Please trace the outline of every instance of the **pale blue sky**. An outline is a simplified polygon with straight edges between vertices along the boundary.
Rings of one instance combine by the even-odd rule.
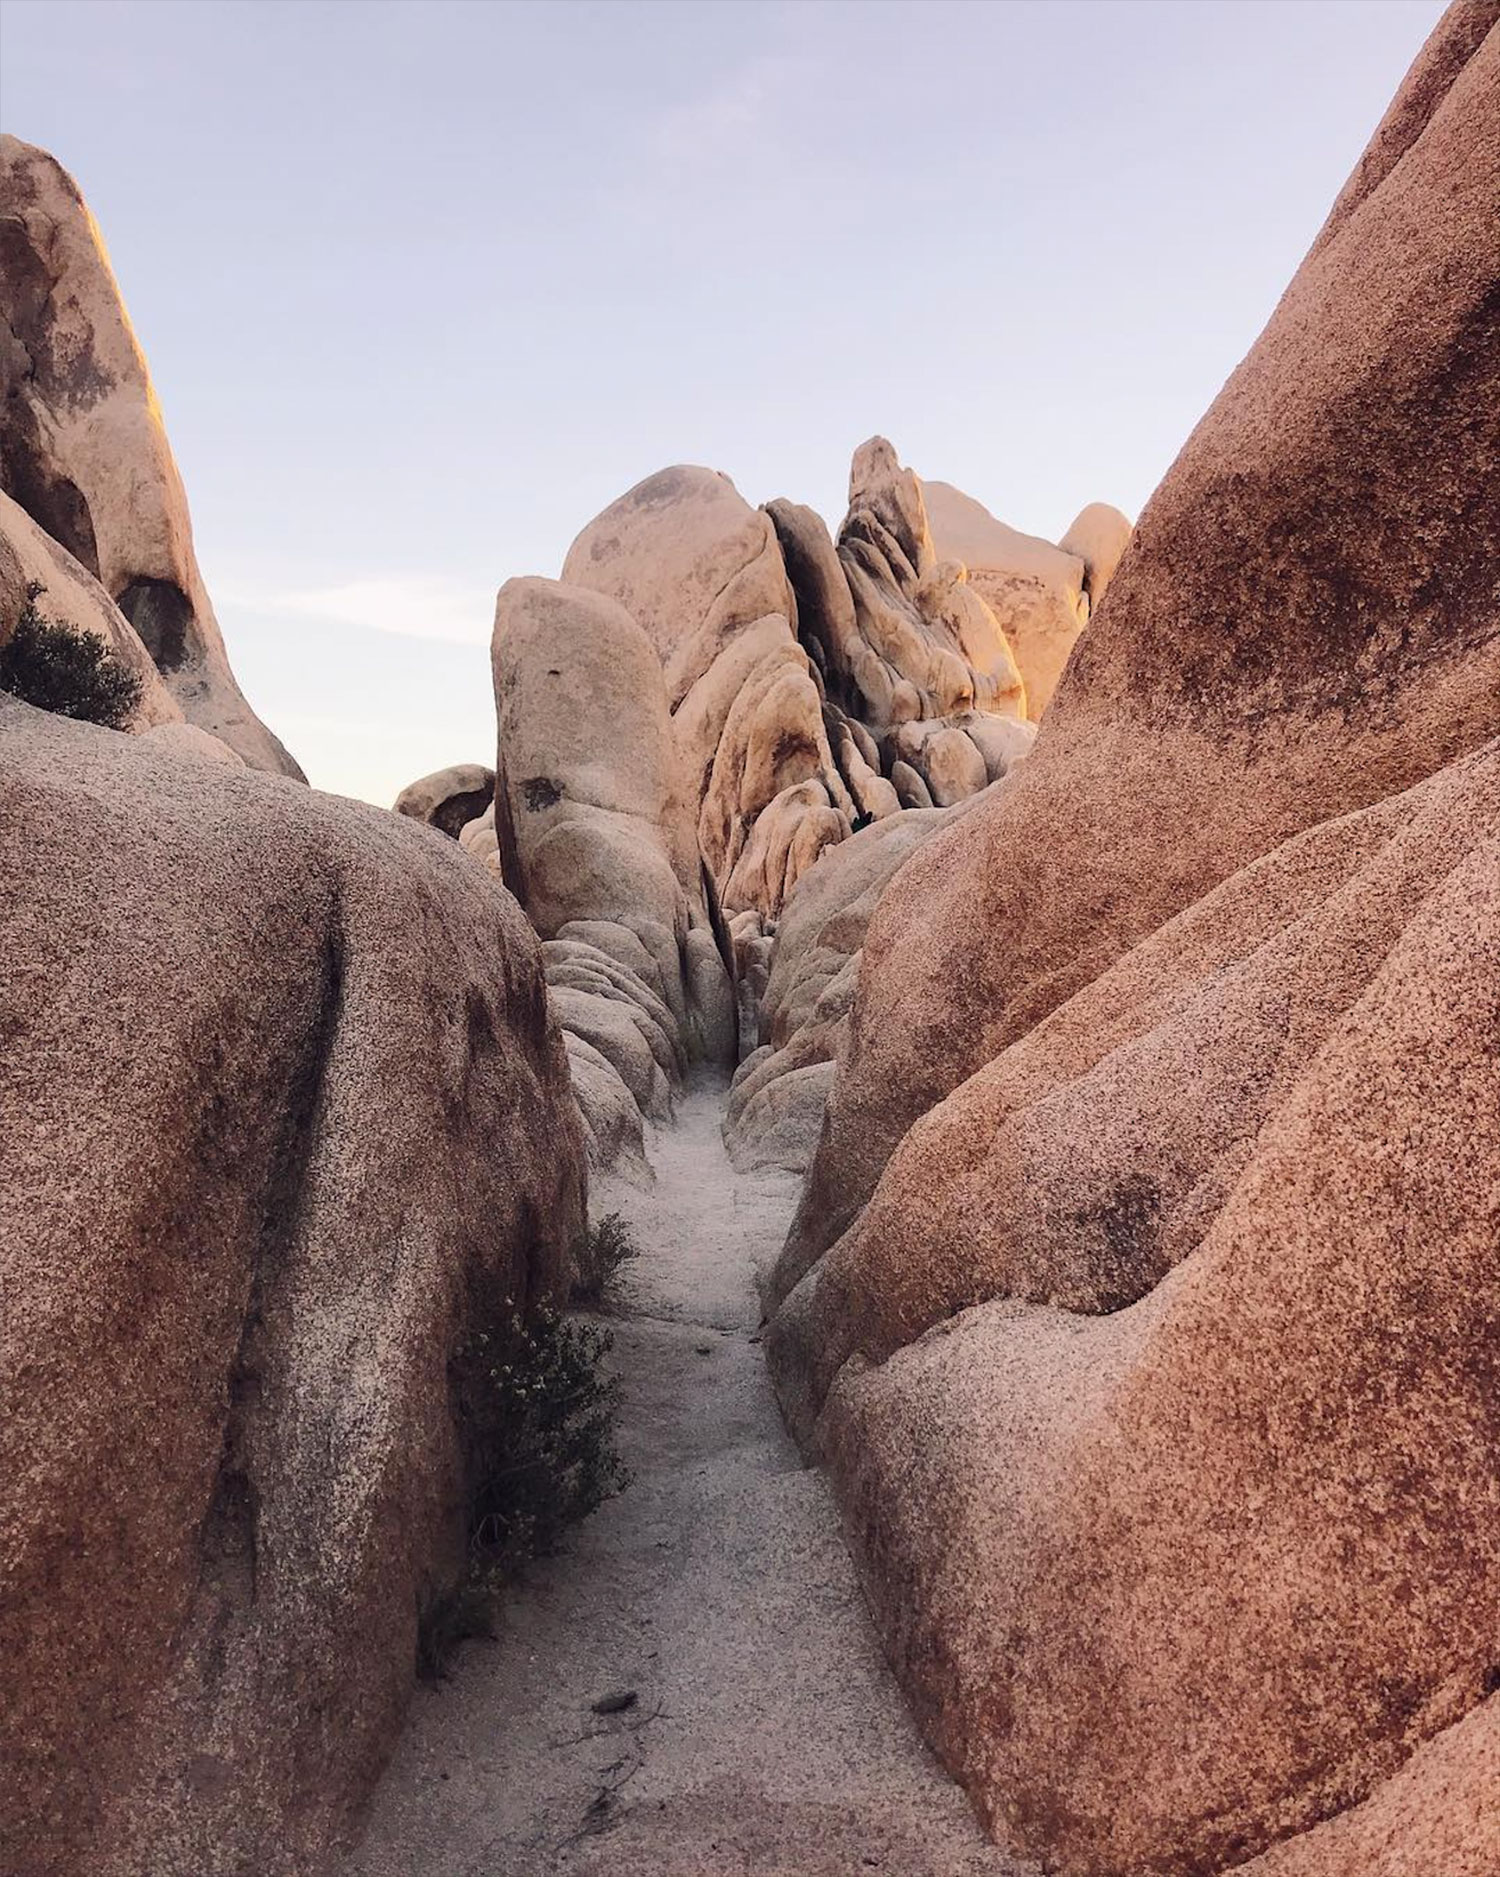
[[[1437,0],[745,0],[552,0],[5,0],[0,7],[0,122],[71,168],[102,224],[189,489],[200,556],[241,683],[319,785],[387,801],[406,780],[450,760],[493,759],[487,645],[494,588],[513,573],[556,573],[572,535],[609,500],[656,467],[682,460],[723,468],[752,502],[785,494],[839,517],[852,447],[880,430],[921,473],[958,483],[1011,523],[1054,539],[1091,498],[1138,511],[1193,424],[1259,330],[1441,7]]]

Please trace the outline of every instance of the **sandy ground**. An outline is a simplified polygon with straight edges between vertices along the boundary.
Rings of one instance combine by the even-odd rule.
[[[629,1490],[584,1524],[567,1555],[543,1564],[507,1606],[496,1642],[466,1645],[445,1685],[417,1691],[405,1731],[344,1877],[545,1877],[549,1872],[629,1877],[833,1877],[874,1870],[898,1877],[1020,1877],[1028,1869],[985,1845],[962,1796],[922,1748],[871,1632],[823,1479],[802,1467],[781,1426],[758,1349],[754,1271],[775,1256],[795,1202],[797,1180],[780,1172],[736,1176],[720,1144],[723,1085],[694,1088],[652,1148],[656,1188],[597,1190],[594,1211],[626,1211],[644,1251],[622,1289],[614,1356],[623,1384],[621,1445],[635,1478]],[[635,1702],[615,1715],[596,1715],[594,1702],[629,1690]]]

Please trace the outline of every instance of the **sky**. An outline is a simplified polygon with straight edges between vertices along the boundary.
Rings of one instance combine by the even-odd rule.
[[[1265,321],[1441,8],[1438,0],[359,0],[0,0],[0,127],[51,150],[78,180],[103,230],[189,492],[199,557],[242,688],[319,786],[387,804],[407,781],[450,762],[494,760],[488,645],[495,589],[513,574],[557,574],[570,541],[593,515],[644,476],[677,461],[723,469],[752,503],[786,495],[841,518],[852,449],[878,431],[922,474],[956,483],[1009,523],[1055,540],[1085,502],[1107,499],[1134,516]]]

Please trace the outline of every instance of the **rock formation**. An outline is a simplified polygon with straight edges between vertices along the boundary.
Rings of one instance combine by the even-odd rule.
[[[913,808],[949,807],[975,798],[1027,753],[1035,733],[1011,643],[960,560],[934,553],[921,482],[879,437],[857,450],[838,545],[814,511],[782,499],[754,511],[722,473],[681,465],[647,478],[586,526],[566,556],[561,583],[514,582],[500,595],[495,650],[503,787],[492,827],[499,867],[546,940],[599,944],[580,929],[600,922],[611,930],[612,988],[579,977],[598,962],[549,952],[549,976],[566,1029],[581,1045],[583,1112],[604,1103],[609,1116],[595,1143],[638,1143],[599,1057],[608,1058],[643,1111],[660,1118],[686,1059],[729,1059],[755,1051],[776,923],[801,882],[856,830]],[[832,1062],[806,1039],[774,1070],[757,1055],[729,1129],[738,1154],[802,1165],[820,1118]],[[1074,634],[1087,610],[1085,560],[1009,530],[952,490],[948,508],[971,517],[962,547],[980,543],[993,573],[1003,558],[1018,579],[1038,565],[1067,600]],[[685,942],[714,1007],[713,1037],[662,1037],[661,1004],[682,1025],[687,981],[672,952]],[[1102,586],[1120,546],[1098,509],[1087,544]],[[487,822],[462,837],[477,852],[491,852]],[[723,967],[732,965],[738,990],[731,1004],[722,991]],[[554,773],[554,754],[576,771],[565,789]],[[600,1012],[588,996],[638,1007]]]
[[[1262,337],[1183,449],[1120,562],[1087,510],[1070,533],[1088,582],[1107,587],[1021,770],[919,846],[870,919],[822,1138],[770,1296],[772,1369],[790,1420],[830,1464],[873,1610],[924,1731],[1002,1840],[1062,1871],[1105,1877],[1245,1868],[1322,1877],[1500,1867],[1493,1789],[1500,1561],[1494,1241],[1500,764],[1500,333],[1492,230],[1500,210],[1500,7],[1486,2],[1445,15]]]
[[[820,691],[807,653],[796,643],[794,598],[771,520],[745,503],[726,476],[682,465],[650,477],[611,506],[578,537],[565,560],[563,580],[610,597],[638,623],[661,665],[688,824],[725,912],[756,908],[774,914],[789,888],[829,842],[844,838],[855,812],[828,743]]]
[[[50,156],[7,135],[0,137],[0,273],[6,286],[0,312],[0,489],[102,586],[140,641],[186,719],[231,746],[252,766],[300,777],[300,769],[247,705],[230,671],[223,643],[194,555],[186,499],[145,362],[131,329],[97,228],[74,182]]]
[[[914,850],[965,809],[929,810],[882,818],[836,848],[800,883],[769,938],[754,913],[733,921],[738,976],[755,987],[742,1012],[742,1059],[731,1087],[724,1132],[731,1159],[739,1171],[770,1164],[805,1172],[816,1146],[835,1063],[846,1039],[865,931],[882,891]]]
[[[0,492],[0,646],[8,642],[34,591],[36,612],[47,620],[102,639],[113,654],[141,683],[140,700],[128,729],[139,734],[160,726],[183,724],[183,714],[141,641],[94,576],[50,536],[16,503]]]
[[[644,1115],[663,1120],[689,1061],[727,1062],[734,1053],[733,991],[719,947],[689,802],[684,798],[661,664],[646,634],[619,603],[584,588],[530,577],[507,582],[497,601],[493,654],[499,741],[494,823],[502,875],[543,939],[549,990],[577,1070],[575,1083],[596,1164],[609,1164],[623,1150],[638,1157],[640,1128],[625,1097]]]
[[[316,1868],[388,1749],[411,1686],[417,1605],[451,1569],[463,1540],[446,1366],[480,1291],[505,1290],[524,1306],[559,1293],[583,1216],[583,1160],[561,1041],[548,1016],[537,943],[517,909],[456,849],[393,817],[222,763],[201,762],[185,788],[182,762],[140,739],[69,723],[0,696],[1,1103],[6,1139],[0,1197],[0,1366],[8,1379],[0,1433],[0,1633],[8,1665],[0,1718],[6,1765],[0,1867],[33,1877],[156,1871],[303,1873]]]
[[[459,840],[467,827],[490,813],[489,825],[493,826],[494,771],[479,764],[456,764],[423,777],[404,788],[393,805],[394,812],[436,828],[443,834]]]

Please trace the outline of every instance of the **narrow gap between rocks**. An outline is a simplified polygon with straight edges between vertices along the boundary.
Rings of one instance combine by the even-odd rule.
[[[552,1872],[711,1877],[720,1872],[832,1877],[871,1869],[911,1877],[1007,1876],[1028,1869],[986,1844],[962,1794],[924,1750],[875,1642],[824,1478],[802,1466],[780,1423],[759,1347],[756,1273],[776,1255],[794,1208],[799,1178],[779,1169],[736,1175],[719,1136],[728,1083],[705,1075],[685,1089],[675,1120],[652,1139],[653,1188],[596,1179],[592,1210],[624,1212],[640,1244],[609,1319],[622,1386],[620,1441],[634,1482],[579,1529],[565,1555],[538,1565],[504,1608],[495,1641],[465,1645],[444,1685],[417,1693],[393,1761],[371,1804],[345,1877],[541,1877]]]

